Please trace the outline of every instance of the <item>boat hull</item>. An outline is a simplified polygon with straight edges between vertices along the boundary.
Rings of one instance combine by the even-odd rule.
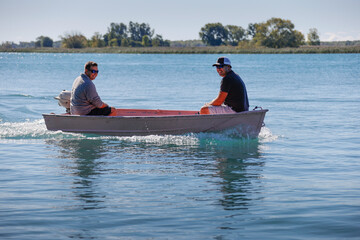
[[[184,116],[180,110],[177,115],[169,111],[168,115],[154,114],[142,116],[139,114],[132,114],[136,116],[83,116],[64,114],[43,114],[46,126],[48,130],[56,131],[60,130],[64,132],[86,133],[103,135],[126,136],[132,136],[179,134],[205,132],[216,132],[234,128],[240,135],[248,137],[257,137],[263,124],[265,113],[269,110],[255,110],[231,114],[199,115],[192,111],[184,111]],[[164,110],[148,110],[156,112]]]

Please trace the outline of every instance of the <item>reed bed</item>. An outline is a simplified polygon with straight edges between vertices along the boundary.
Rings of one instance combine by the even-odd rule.
[[[223,46],[215,47],[211,46],[197,47],[115,47],[93,48],[82,48],[78,49],[60,48],[14,48],[10,49],[4,48],[0,48],[0,52],[24,52],[47,53],[98,53],[121,54],[320,54],[343,53],[360,53],[360,45],[353,46],[303,46],[296,48],[281,48],[277,49],[273,48],[243,48],[228,46]]]

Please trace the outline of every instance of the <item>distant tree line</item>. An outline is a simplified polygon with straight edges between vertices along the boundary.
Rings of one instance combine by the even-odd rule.
[[[149,47],[174,46],[200,46],[204,45],[211,46],[236,46],[244,48],[253,47],[283,48],[286,47],[298,47],[306,43],[309,45],[320,45],[320,40],[318,32],[316,28],[310,29],[307,38],[307,42],[305,42],[305,38],[302,33],[294,29],[295,27],[291,21],[279,18],[271,18],[265,22],[259,23],[250,23],[246,29],[235,25],[228,25],[224,26],[220,23],[209,23],[202,27],[199,33],[200,38],[203,44],[198,44],[197,40],[190,41],[173,41],[172,43],[168,40],[164,40],[162,36],[157,34],[154,37],[154,30],[146,23],[139,23],[130,21],[128,25],[121,23],[111,23],[104,35],[97,32],[89,39],[78,32],[66,33],[61,37],[61,41],[55,42],[50,38],[46,36],[39,36],[36,41],[31,43],[21,42],[17,47],[59,47],[60,45],[65,48],[82,48],[91,47],[95,48],[110,47]],[[15,44],[11,42],[4,42],[0,47],[5,48],[14,48]]]
[[[305,38],[302,33],[294,29],[294,25],[290,20],[286,20],[279,18],[272,18],[267,21],[262,23],[250,23],[247,29],[242,28],[241,26],[229,25],[224,26],[220,23],[209,23],[202,27],[199,35],[202,41],[208,45],[213,46],[227,45],[244,47],[255,46],[260,46],[272,48],[294,47],[298,47],[305,44]],[[307,37],[309,45],[320,45],[320,39],[316,28],[311,28]]]
[[[154,36],[154,31],[148,24],[144,23],[138,23],[130,21],[128,26],[123,23],[111,23],[109,28],[108,26],[108,32],[103,35],[96,31],[90,40],[80,33],[67,33],[61,37],[62,41],[62,46],[66,48],[73,48],[96,47],[113,47],[117,46],[128,47],[140,47],[163,46],[170,46],[170,41],[164,40],[162,36],[158,34]]]

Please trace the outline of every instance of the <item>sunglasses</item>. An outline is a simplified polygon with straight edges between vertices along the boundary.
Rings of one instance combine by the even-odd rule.
[[[223,68],[225,65],[216,65],[216,68],[219,69]]]
[[[97,70],[89,70],[90,72],[95,73],[99,73],[99,71]]]

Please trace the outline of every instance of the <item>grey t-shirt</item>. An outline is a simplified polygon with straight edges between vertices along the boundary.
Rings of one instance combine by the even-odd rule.
[[[92,110],[96,108],[100,108],[104,104],[98,94],[96,88],[94,84],[87,75],[83,73],[75,79],[72,87],[70,103],[70,113],[73,115],[86,115]]]

